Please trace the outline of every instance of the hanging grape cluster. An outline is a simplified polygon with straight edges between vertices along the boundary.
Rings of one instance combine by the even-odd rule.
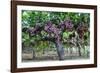
[[[82,23],[81,22],[77,28],[77,33],[79,34],[79,38],[83,39],[84,37],[84,33],[88,31],[88,27],[84,24]]]
[[[34,28],[30,28],[26,31],[31,35],[29,36],[37,35],[35,34],[40,33],[41,29],[42,28],[38,25],[37,24]]]
[[[71,20],[69,19],[70,20],[66,20],[60,23],[59,27],[63,30],[66,30],[71,31],[73,28],[73,24]]]
[[[60,37],[61,39],[60,34],[60,30],[55,26],[57,25],[52,24],[49,20],[49,23],[48,21],[44,28],[44,30],[50,34],[53,33],[55,35],[55,39],[57,39],[57,41],[60,41]]]

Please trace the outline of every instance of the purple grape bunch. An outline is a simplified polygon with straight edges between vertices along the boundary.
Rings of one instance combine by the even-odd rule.
[[[49,21],[50,22],[47,22],[46,26],[45,24],[44,30],[50,34],[52,33],[56,36],[55,37],[57,40],[58,42],[60,39],[60,30],[53,24]]]
[[[36,27],[32,27],[27,30],[31,36],[35,35],[41,31],[40,27],[41,28],[39,25],[34,26]]]
[[[84,33],[88,31],[88,27],[85,25],[81,23],[80,23],[78,27],[77,28],[77,33],[79,34],[79,38],[82,39],[84,38]]]
[[[68,30],[72,30],[73,26],[72,22],[70,21],[72,20],[68,20],[64,22],[65,24],[65,28]]]
[[[49,20],[49,23],[48,21],[44,28],[44,30],[50,33],[51,31],[52,33],[51,27],[52,29],[52,24]]]
[[[69,19],[70,20],[66,20],[60,23],[60,27],[62,30],[66,30],[71,31],[73,28],[73,24],[71,20]]]

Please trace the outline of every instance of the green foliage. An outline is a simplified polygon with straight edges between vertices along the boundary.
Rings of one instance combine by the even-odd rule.
[[[88,13],[79,13],[65,12],[54,12],[40,11],[35,11],[23,10],[22,13],[22,22],[23,26],[33,26],[37,23],[41,23],[43,25],[48,21],[53,21],[51,22],[58,25],[60,22],[65,20],[66,19],[70,18],[73,22],[75,24],[77,24],[79,22],[83,22],[88,24],[89,26],[90,18],[89,19],[90,14]]]

